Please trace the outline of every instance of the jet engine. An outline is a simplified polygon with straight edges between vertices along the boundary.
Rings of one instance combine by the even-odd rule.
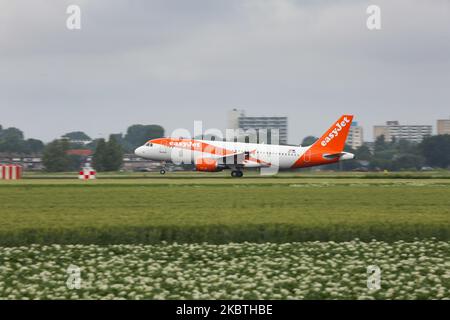
[[[218,164],[218,161],[214,159],[208,158],[200,158],[195,161],[196,170],[198,171],[211,172],[215,172],[222,171],[224,168]]]

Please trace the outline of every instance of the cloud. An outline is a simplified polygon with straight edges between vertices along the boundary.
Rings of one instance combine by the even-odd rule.
[[[382,31],[368,31],[365,24],[368,1],[218,0],[177,1],[173,0],[131,1],[30,1],[16,0],[0,3],[0,89],[0,109],[9,111],[1,120],[20,127],[30,134],[47,140],[72,129],[85,130],[95,137],[96,133],[122,131],[133,122],[160,123],[170,129],[192,126],[192,120],[203,119],[207,125],[224,128],[226,111],[235,107],[246,108],[250,114],[284,114],[290,117],[290,142],[299,142],[304,135],[318,134],[341,113],[353,111],[366,127],[394,118],[409,122],[433,123],[436,118],[448,115],[450,68],[450,4],[446,0],[424,1],[420,0],[376,1],[382,11]],[[79,4],[82,10],[82,31],[70,31],[65,28],[66,8],[70,4]],[[46,115],[40,124],[23,114]],[[307,116],[308,122],[300,121]]]

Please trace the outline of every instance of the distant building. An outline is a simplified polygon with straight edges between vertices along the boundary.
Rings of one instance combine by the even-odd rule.
[[[244,111],[235,109],[234,109],[228,112],[228,118],[227,129],[238,129],[239,127],[239,117],[244,114]]]
[[[123,159],[123,170],[126,171],[144,171],[142,172],[149,171],[158,171],[161,166],[161,165],[160,161],[155,161],[142,158],[139,157],[134,154],[124,154]]]
[[[352,122],[346,142],[352,149],[356,149],[363,145],[364,141],[363,136],[363,127],[358,125],[358,122]]]
[[[287,144],[287,131],[288,123],[287,117],[283,116],[246,116],[243,110],[234,109],[229,112],[228,117],[228,129],[240,129],[244,131],[259,132],[266,129],[269,137],[271,129],[277,129],[279,134],[279,144]]]
[[[432,136],[432,125],[400,125],[398,121],[387,121],[386,125],[382,125],[374,126],[374,139],[377,139],[379,136],[384,135],[386,141],[391,142],[393,139],[398,140],[405,140],[418,143],[422,141],[426,136]]]
[[[437,134],[440,135],[449,134],[450,136],[450,117],[449,119],[445,119],[437,120]]]
[[[0,152],[0,164],[17,164],[21,165],[24,169],[29,170],[36,170],[36,171],[45,169],[42,163],[42,154],[38,153],[27,155],[20,154],[16,153],[4,153]]]
[[[162,166],[161,161],[152,160],[141,158],[133,154],[124,154],[123,159],[123,164],[122,171],[147,172],[155,172],[160,170]],[[193,165],[185,164],[177,165],[173,163],[166,163],[165,168],[169,171],[189,171],[195,168]]]
[[[93,151],[89,149],[71,149],[66,151],[66,154],[71,155],[73,155],[85,157],[91,156],[93,153]]]

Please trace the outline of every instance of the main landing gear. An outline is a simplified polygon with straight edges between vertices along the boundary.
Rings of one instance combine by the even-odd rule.
[[[231,171],[231,176],[234,177],[241,177],[243,176],[243,172],[239,170],[235,170]]]

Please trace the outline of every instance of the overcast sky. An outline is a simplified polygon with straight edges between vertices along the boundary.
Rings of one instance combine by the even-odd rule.
[[[203,120],[205,128],[225,129],[227,112],[233,108],[245,109],[248,115],[285,115],[289,117],[289,142],[297,144],[308,134],[319,135],[343,113],[353,113],[357,121],[364,126],[366,140],[372,140],[372,126],[390,120],[398,120],[406,124],[436,124],[436,118],[450,118],[450,0],[319,1],[315,0],[132,0],[124,1],[102,0],[69,1],[41,0],[0,0],[0,123],[3,127],[14,126],[23,130],[27,138],[32,137],[48,141],[70,131],[83,130],[93,138],[125,131],[130,124],[162,124],[168,133],[179,127],[193,130],[193,120]],[[370,32],[366,27],[366,8],[370,3],[381,6],[382,30]],[[81,30],[67,30],[66,25],[66,7],[74,3],[81,7]]]

